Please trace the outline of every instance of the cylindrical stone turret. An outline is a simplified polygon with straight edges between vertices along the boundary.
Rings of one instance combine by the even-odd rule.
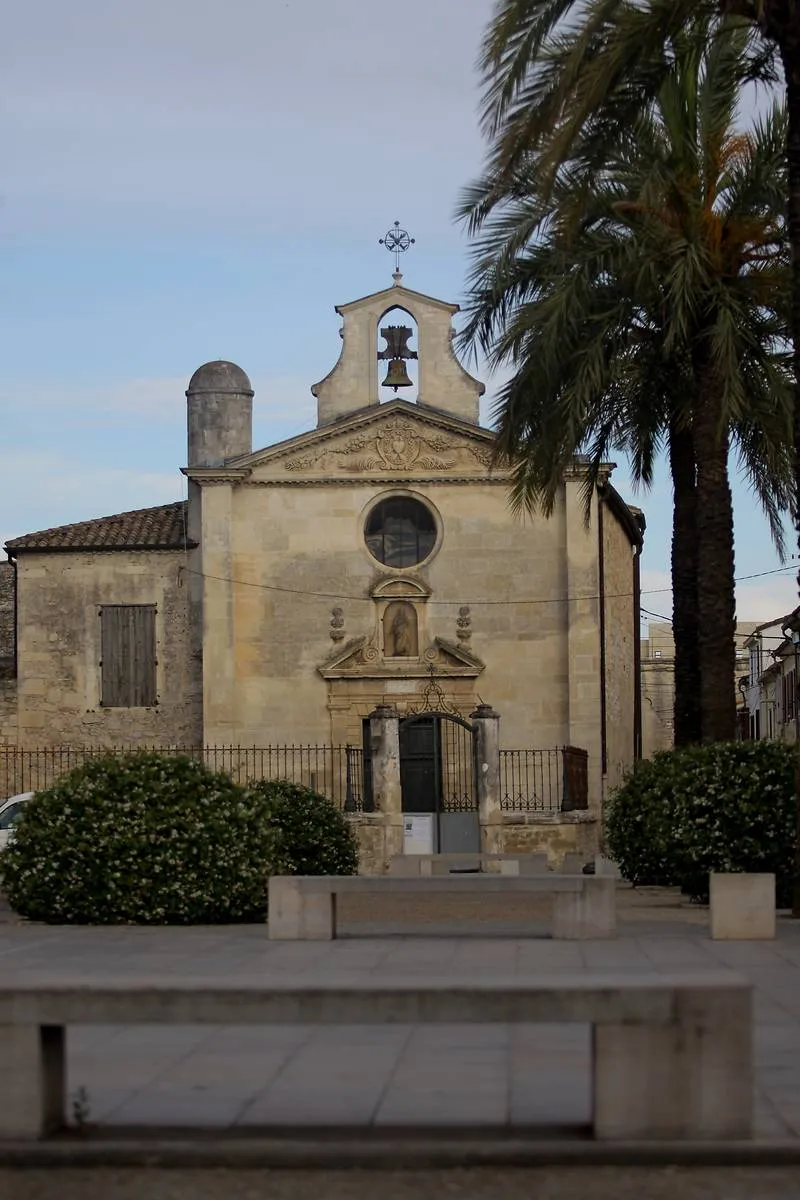
[[[187,401],[188,467],[208,467],[221,466],[226,460],[252,452],[252,403],[254,393],[249,379],[245,372],[235,364],[221,360],[204,364],[193,374],[186,392]]]

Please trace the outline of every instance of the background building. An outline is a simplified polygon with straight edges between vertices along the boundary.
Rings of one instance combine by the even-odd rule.
[[[647,638],[642,639],[641,661],[643,757],[649,758],[658,751],[672,748],[674,740],[674,660],[675,650],[671,622],[652,622],[648,624]],[[738,621],[736,627],[736,675],[737,699],[740,715],[744,712],[744,701],[741,688],[741,679],[748,671],[750,634],[758,627],[756,622]]]
[[[800,638],[800,607],[791,613],[756,626],[746,643],[748,672],[739,683],[745,707],[744,735],[751,739],[783,740],[793,742],[797,740],[800,715],[798,708],[798,654]]]

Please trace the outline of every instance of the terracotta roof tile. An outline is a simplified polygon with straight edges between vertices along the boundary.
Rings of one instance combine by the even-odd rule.
[[[58,551],[148,549],[181,549],[185,543],[186,502],[179,501],[164,505],[132,511],[34,532],[8,541],[5,546],[12,554],[29,550],[54,550]]]

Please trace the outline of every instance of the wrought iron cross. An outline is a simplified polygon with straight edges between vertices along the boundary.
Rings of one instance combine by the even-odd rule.
[[[387,250],[395,255],[395,271],[399,273],[400,255],[408,250],[415,242],[415,238],[411,237],[405,229],[401,229],[399,221],[394,221],[394,228],[390,230],[379,240],[379,244],[384,245]]]

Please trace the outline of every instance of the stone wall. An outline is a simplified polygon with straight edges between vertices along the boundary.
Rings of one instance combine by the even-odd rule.
[[[183,554],[177,551],[118,551],[91,553],[20,553],[18,560],[18,713],[18,743],[26,748],[42,745],[198,744],[202,732],[196,703],[192,699],[190,685],[192,668],[188,646],[187,592],[182,568]],[[99,607],[105,604],[156,604],[157,672],[158,705],[147,708],[103,708],[100,703],[101,670]]]
[[[0,562],[0,679],[7,679],[13,674],[14,658],[15,632],[14,620],[15,610],[14,598],[15,592],[15,572],[14,565],[8,561]]]
[[[0,745],[17,744],[17,682],[15,676],[15,569],[11,562],[0,562]]]
[[[648,758],[661,751],[671,749],[673,745],[674,709],[674,660],[642,659],[642,691],[643,757]]]
[[[583,812],[547,814],[524,814],[504,813],[501,827],[501,848],[503,852],[535,853],[547,852],[550,867],[559,867],[566,853],[581,853],[589,860],[600,850],[600,823],[595,813]]]
[[[368,875],[384,875],[388,869],[387,840],[386,834],[387,820],[383,814],[355,814],[348,817],[349,822],[356,832],[359,848],[359,874]]]
[[[383,574],[363,545],[363,524],[367,511],[388,489],[369,481],[361,486],[203,488],[204,525],[202,554],[204,586],[205,740],[210,743],[361,743],[360,721],[384,698],[401,708],[418,701],[427,680],[427,662],[423,659],[413,680],[401,666],[394,677],[381,677],[382,663],[362,660],[342,670],[334,688],[319,673],[337,649],[362,639],[378,644],[381,606],[370,594]],[[486,665],[473,679],[453,674],[461,706],[469,711],[479,695],[503,714],[504,743],[509,746],[549,746],[570,742],[565,591],[564,505],[559,503],[552,518],[517,521],[509,511],[506,487],[488,483],[460,486],[443,481],[437,486],[411,484],[408,489],[438,512],[444,536],[430,561],[414,572],[431,594],[419,605],[421,650],[429,649],[437,639],[459,644],[459,609],[470,606],[469,652]],[[343,643],[331,639],[333,607],[341,608]],[[443,667],[439,679],[447,692],[450,667]],[[232,577],[244,586],[226,583]]]
[[[380,395],[380,368],[386,369],[376,356],[381,325],[403,323],[407,313],[416,324],[414,348],[418,350],[418,401],[477,424],[479,419],[479,398],[485,387],[468,374],[453,352],[452,318],[459,308],[397,285],[336,308],[344,318],[340,359],[326,377],[311,389],[318,400],[319,425],[323,426],[370,405],[378,406]]]
[[[624,769],[632,763],[634,756],[636,690],[638,686],[635,669],[636,641],[639,635],[639,618],[634,601],[634,578],[635,560],[629,534],[623,527],[611,506],[604,503],[603,526],[604,552],[605,660],[605,719],[606,767],[604,783],[606,792],[618,784]]]
[[[567,853],[583,854],[588,862],[600,849],[599,821],[594,814],[583,812],[555,814],[503,814],[499,829],[493,827],[492,847],[501,853],[548,853],[549,867],[558,869]],[[386,873],[390,859],[402,851],[402,828],[397,821],[382,814],[359,814],[348,817],[357,832],[359,844],[359,874],[378,875]]]
[[[17,744],[18,736],[17,707],[17,679],[0,679],[0,746]]]

